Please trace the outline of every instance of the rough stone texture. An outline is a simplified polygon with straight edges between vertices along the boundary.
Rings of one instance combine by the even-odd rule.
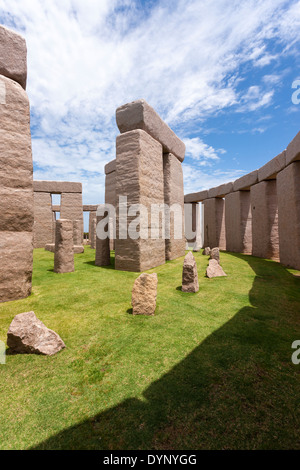
[[[172,154],[168,153],[163,155],[164,187],[164,202],[170,209],[174,203],[180,210],[180,214],[178,209],[178,215],[174,217],[174,212],[165,211],[165,218],[166,234],[169,238],[166,237],[165,244],[165,248],[166,260],[172,260],[185,255],[185,244],[184,221],[184,199],[183,176],[182,166],[179,160]],[[181,238],[176,239],[176,230],[181,229]],[[181,221],[179,218],[181,215]]]
[[[252,254],[255,256],[264,258],[275,259],[279,259],[279,245],[278,222],[278,208],[277,199],[276,180],[272,180],[268,181],[263,181],[251,187],[250,195],[251,199],[252,223]]]
[[[209,255],[210,255],[210,259],[213,260],[218,261],[216,262],[220,263],[220,251],[218,247],[215,247],[211,249]]]
[[[300,130],[292,141],[291,141],[286,150],[286,164],[288,165],[293,162],[299,160],[300,160]]]
[[[96,220],[96,211],[90,211],[89,216],[89,242],[91,246],[92,244],[93,237],[97,237],[96,236],[93,231],[94,228],[93,225],[94,220]],[[95,250],[95,245],[94,248]]]
[[[225,276],[227,276],[226,275],[222,268],[219,264],[217,260],[213,259],[210,259],[209,262],[209,266],[207,267],[206,274],[207,277],[210,278]]]
[[[191,193],[184,196],[184,202],[187,203],[201,202],[208,198],[208,191],[206,190],[195,193]]]
[[[74,254],[79,254],[84,253],[84,246],[82,245],[74,245],[73,248]],[[55,253],[55,243],[51,243],[53,244],[46,244],[45,246],[45,250],[50,252]]]
[[[24,90],[26,89],[27,73],[27,49],[25,39],[18,34],[0,25],[0,74],[20,84]]]
[[[5,88],[5,103],[0,104],[0,268],[0,302],[15,300],[29,296],[31,289],[33,236],[32,232],[34,219],[33,212],[32,160],[31,145],[29,101],[26,93],[18,83],[0,75],[0,85]]]
[[[50,243],[45,245],[45,250],[50,252],[55,253],[55,243]]]
[[[271,180],[276,179],[276,174],[277,176],[278,172],[285,168],[286,164],[286,151],[284,151],[278,155],[274,158],[268,162],[262,167],[258,170],[258,182],[260,182],[264,180]]]
[[[96,246],[95,261],[95,265],[98,266],[109,266],[110,264],[110,252],[109,240],[108,236],[107,238],[103,240],[97,236],[97,230],[96,232]],[[96,221],[96,225],[97,225],[104,219],[107,214],[105,212],[103,216],[97,216]]]
[[[118,127],[121,133],[140,129],[146,132],[156,140],[161,143],[164,153],[171,153],[177,157],[182,162],[185,156],[185,145],[167,125],[154,110],[145,100],[141,99],[124,105],[120,107],[116,110],[116,119]]]
[[[73,223],[73,240],[74,248],[73,246],[74,252],[75,253],[83,253],[84,251],[83,241],[82,224],[81,220],[74,220]]]
[[[185,203],[184,207],[185,225],[185,234],[188,245],[189,246],[193,245],[196,243],[197,235],[197,216],[199,215],[198,208],[199,210],[198,203]]]
[[[54,272],[59,273],[65,273],[74,271],[74,259],[73,236],[73,221],[65,219],[60,219],[56,221],[55,251],[54,262]]]
[[[203,249],[203,253],[202,254],[206,256],[210,255],[211,250],[210,247],[206,247]]]
[[[233,186],[233,190],[234,192],[244,190],[250,190],[250,187],[258,182],[258,170],[254,170],[254,171],[249,173],[234,181]]]
[[[61,195],[61,210],[60,215],[61,219],[66,219],[74,221],[75,220],[79,220],[81,225],[81,230],[82,236],[81,245],[83,242],[83,212],[82,197],[82,193],[71,193],[63,192]]]
[[[97,224],[97,218],[95,217],[92,222],[91,229],[91,238],[90,243],[91,249],[96,249],[96,240],[97,236],[96,232]]]
[[[36,180],[33,182],[34,192],[44,192],[54,194],[62,194],[63,192],[68,193],[82,193],[82,183],[76,182],[51,181],[42,181]]]
[[[299,183],[300,179],[300,162],[293,162],[277,175],[278,218],[279,240],[280,258],[280,262],[285,265],[300,270],[300,187]]]
[[[249,254],[252,254],[252,220],[250,198],[250,191],[238,191],[228,194],[225,198],[225,206],[226,204],[225,213],[226,235],[226,247],[227,251]]]
[[[197,267],[195,259],[191,251],[190,250],[186,256],[185,256],[183,265],[182,280],[182,291],[185,292],[198,292],[199,288],[198,279]]]
[[[229,193],[233,191],[233,184],[232,182],[228,182],[230,183],[223,184],[217,187],[209,189],[208,192],[208,198],[220,197],[222,198]]]
[[[157,274],[155,273],[150,274],[146,273],[143,273],[135,280],[132,292],[132,298],[131,302],[133,309],[133,315],[154,315],[156,307],[157,290],[158,280]]]
[[[224,200],[220,198],[212,198],[204,201],[204,246],[217,246],[221,249],[226,250],[225,222],[225,207]]]
[[[132,204],[143,204],[147,209],[149,215],[151,211],[151,204],[164,204],[163,158],[161,145],[143,130],[134,130],[118,136],[116,143],[117,156],[116,173],[116,197],[127,196],[127,207],[120,207],[127,211]],[[140,272],[165,263],[165,245],[164,234],[160,233],[158,239],[151,239],[151,228],[162,232],[162,224],[141,217],[140,226],[141,232],[148,235],[148,239],[141,238],[133,239],[128,237],[128,226],[138,216],[129,216],[125,226],[120,225],[120,209],[118,198],[117,207],[117,237],[115,245],[116,252],[115,265],[116,269],[120,270]],[[127,235],[127,239],[121,239],[123,229]]]
[[[47,328],[42,321],[37,318],[33,311],[23,313],[16,315],[10,325],[7,335],[7,344],[12,352],[22,354],[32,354],[53,355],[65,348],[65,345],[59,335],[52,330]]]
[[[51,193],[39,193],[34,192],[34,226],[33,230],[34,248],[43,248],[47,244],[54,242],[53,235],[53,226],[54,222],[52,208]]]
[[[107,164],[106,163],[104,170],[105,168],[105,174],[107,175],[111,173],[116,171],[116,159],[115,159],[111,161]]]
[[[96,212],[99,205],[99,204],[95,205],[83,205],[83,211],[86,212]]]

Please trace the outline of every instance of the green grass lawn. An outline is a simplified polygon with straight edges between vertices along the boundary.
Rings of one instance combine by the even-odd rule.
[[[33,293],[28,299],[0,304],[0,340],[5,341],[10,322],[16,314],[33,310],[39,319],[61,336],[68,348],[53,357],[33,355],[7,355],[6,365],[0,365],[0,449],[259,449],[300,448],[300,367],[291,362],[291,343],[300,338],[300,278],[296,271],[288,270],[277,263],[248,256],[221,253],[221,265],[229,277],[209,279],[204,276],[208,258],[196,252],[200,291],[196,294],[181,293],[182,258],[149,271],[158,273],[157,315],[149,317],[131,315],[131,292],[136,273],[119,272],[111,268],[102,268],[94,266],[95,251],[86,246],[85,254],[75,255],[75,273],[57,274],[53,272],[53,254],[40,249],[34,251]]]

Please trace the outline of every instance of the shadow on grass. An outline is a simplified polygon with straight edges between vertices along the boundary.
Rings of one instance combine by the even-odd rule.
[[[104,412],[61,432],[38,445],[35,449],[159,449],[255,449],[300,448],[298,432],[300,423],[299,372],[291,362],[291,343],[296,339],[300,339],[299,317],[300,297],[300,279],[293,276],[281,265],[249,256],[231,254],[249,263],[256,274],[254,282],[249,294],[251,305],[241,309],[225,324],[208,337],[183,360],[145,390],[142,400],[133,397]]]

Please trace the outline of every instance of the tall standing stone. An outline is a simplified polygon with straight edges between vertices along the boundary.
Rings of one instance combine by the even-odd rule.
[[[204,246],[216,246],[223,250],[227,249],[226,248],[225,223],[225,208],[224,199],[220,198],[210,198],[203,201],[204,211]]]
[[[61,192],[61,208],[60,217],[63,219],[68,219],[73,221],[76,220],[80,220],[81,226],[82,238],[81,245],[83,242],[83,213],[82,196],[82,192],[73,193],[69,192]]]
[[[289,165],[277,175],[278,218],[279,238],[280,262],[285,265],[300,270],[300,187],[299,183],[300,179],[300,161],[295,161]],[[299,144],[298,152],[300,152],[300,146]]]
[[[55,214],[52,210],[52,202],[50,193],[40,192],[34,192],[34,226],[33,230],[34,248],[44,248],[46,244],[55,243],[55,238],[53,229],[53,225],[55,228]]]
[[[66,273],[74,271],[74,258],[73,235],[73,221],[65,219],[60,219],[56,221],[56,233],[54,263],[54,272],[59,273]]]
[[[226,247],[227,251],[241,253],[252,254],[252,220],[250,198],[250,191],[236,191],[228,194],[225,198],[225,213],[226,235]]]
[[[252,227],[252,253],[254,256],[271,259],[279,259],[279,245],[278,222],[278,210],[277,195],[276,180],[263,181],[252,186],[250,191],[251,197]]]
[[[152,211],[154,205],[164,207],[164,189],[162,145],[142,130],[134,130],[117,136],[116,147],[117,154],[116,169],[117,221],[117,232],[115,266],[118,270],[141,272],[165,263],[165,241],[160,218],[155,218],[158,214],[158,210]],[[128,228],[134,224],[139,214],[138,209],[136,214],[124,218],[123,214],[128,214],[128,209],[134,205],[142,205],[147,210],[147,214],[141,214],[139,225],[136,230],[138,238],[128,236]],[[151,230],[157,231],[158,237],[152,238]],[[121,198],[127,197],[127,202],[123,202]]]
[[[183,175],[182,166],[179,160],[172,154],[168,153],[163,155],[164,187],[164,201],[166,205],[166,215],[165,220],[167,235],[165,242],[166,260],[172,260],[185,255],[184,213],[184,198]]]
[[[198,292],[199,288],[198,279],[197,267],[195,259],[191,251],[190,250],[186,256],[185,256],[183,265],[182,280],[182,291],[185,292],[191,292],[193,293]]]
[[[111,264],[110,261],[110,251],[109,240],[108,236],[104,239],[98,236],[97,231],[97,226],[96,228],[96,243],[95,264],[97,266],[108,266]],[[105,212],[103,216],[97,216],[97,217],[96,221],[97,225],[108,215]],[[109,230],[108,229],[108,223],[105,228],[105,231]]]
[[[96,244],[97,236],[96,232],[97,224],[97,219],[96,217],[92,220],[91,229],[91,236],[90,243],[91,249],[96,249]]]
[[[0,267],[0,302],[19,299],[27,297],[31,291],[33,239],[33,203],[32,162],[29,100],[24,90],[26,83],[26,46],[24,38],[0,26]]]

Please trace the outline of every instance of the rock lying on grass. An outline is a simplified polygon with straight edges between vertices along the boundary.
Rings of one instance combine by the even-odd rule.
[[[133,315],[154,315],[156,307],[157,288],[158,280],[156,272],[151,274],[143,273],[135,280],[132,292],[132,299]]]
[[[184,260],[182,276],[182,291],[185,292],[198,292],[199,288],[198,280],[197,267],[195,259],[191,251],[185,256]]]
[[[201,254],[206,255],[210,255],[211,251],[210,247],[206,247],[203,249],[203,253]]]
[[[212,248],[210,252],[210,259],[214,259],[215,260],[219,263],[220,263],[220,255],[219,248],[215,247],[216,248]]]
[[[209,262],[209,266],[207,267],[206,274],[208,278],[212,278],[216,277],[227,276],[226,274],[221,267],[216,259],[210,259]]]
[[[36,316],[33,311],[17,314],[10,325],[7,335],[7,344],[11,351],[15,353],[54,355],[66,346],[58,334],[45,326]]]

